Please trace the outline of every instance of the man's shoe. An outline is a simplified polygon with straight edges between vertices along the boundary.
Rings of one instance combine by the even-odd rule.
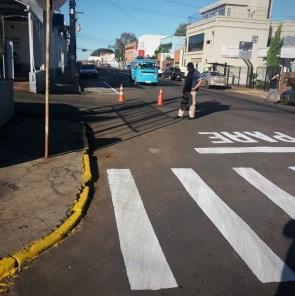
[[[177,118],[183,118],[185,117],[181,116],[177,115]]]
[[[194,117],[188,117],[188,120],[194,120],[196,118]]]

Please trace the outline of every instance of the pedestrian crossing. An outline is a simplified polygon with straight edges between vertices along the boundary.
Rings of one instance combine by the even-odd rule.
[[[177,287],[176,281],[172,273],[161,248],[158,240],[145,210],[143,203],[130,170],[126,169],[115,170],[114,168],[107,171],[109,180],[118,231],[119,235],[121,250],[123,255],[129,281],[132,290],[154,290]]]
[[[285,191],[281,189],[255,170],[251,168],[234,168],[235,171],[248,182],[260,191],[273,202],[285,212],[293,219],[295,219],[295,198],[291,195]]]
[[[146,212],[134,179],[130,170],[126,169],[109,169],[107,172],[115,214],[121,249],[131,289],[136,290],[154,290],[177,287],[177,282],[166,258]],[[223,201],[222,197],[218,196],[192,168],[171,168],[173,174],[196,204],[219,231],[260,282],[265,283],[295,281],[295,273],[285,263],[255,232],[250,226]],[[257,171],[252,168],[232,168],[240,177],[266,196],[269,200],[294,219],[295,211],[295,197],[280,188]],[[290,169],[295,171],[295,167],[291,165]]]

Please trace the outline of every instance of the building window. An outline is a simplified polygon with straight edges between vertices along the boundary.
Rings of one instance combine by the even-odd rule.
[[[225,14],[225,7],[223,6],[219,8],[218,14],[222,16],[226,15]]]
[[[227,16],[230,16],[231,14],[231,8],[228,8],[227,11]]]
[[[201,51],[203,50],[204,40],[204,33],[200,34],[189,37],[188,51],[190,52],[195,51]]]
[[[258,36],[252,36],[252,41],[253,43],[257,43],[258,41]]]
[[[214,17],[219,15],[224,16],[225,14],[225,6],[223,5],[221,6],[220,6],[205,12],[202,15],[203,19],[206,19]]]

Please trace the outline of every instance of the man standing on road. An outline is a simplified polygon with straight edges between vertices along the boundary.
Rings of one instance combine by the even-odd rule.
[[[269,86],[269,92],[266,99],[266,102],[271,103],[271,102],[275,103],[279,100],[277,98],[278,92],[277,88],[278,88],[279,77],[278,73],[277,75],[273,76],[270,81]]]
[[[198,89],[202,83],[202,80],[200,74],[197,70],[195,70],[193,63],[188,63],[187,65],[187,69],[188,71],[183,90],[183,96],[177,118],[183,118],[184,116],[185,110],[188,105],[189,105],[189,115],[188,119],[194,119],[195,117],[196,100],[196,96]]]

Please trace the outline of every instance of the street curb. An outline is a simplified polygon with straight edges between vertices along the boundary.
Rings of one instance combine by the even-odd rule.
[[[83,183],[81,187],[81,191],[78,198],[73,205],[70,210],[71,214],[58,228],[45,237],[39,240],[34,241],[21,250],[0,260],[0,282],[6,278],[13,275],[18,271],[19,271],[22,265],[31,261],[34,259],[44,251],[54,246],[64,239],[73,229],[79,222],[84,213],[86,207],[89,199],[91,186],[92,182],[92,176],[90,162],[90,158],[88,153],[88,149],[84,149],[82,157],[83,167],[83,173],[82,175]],[[1,294],[1,288],[0,291]]]

